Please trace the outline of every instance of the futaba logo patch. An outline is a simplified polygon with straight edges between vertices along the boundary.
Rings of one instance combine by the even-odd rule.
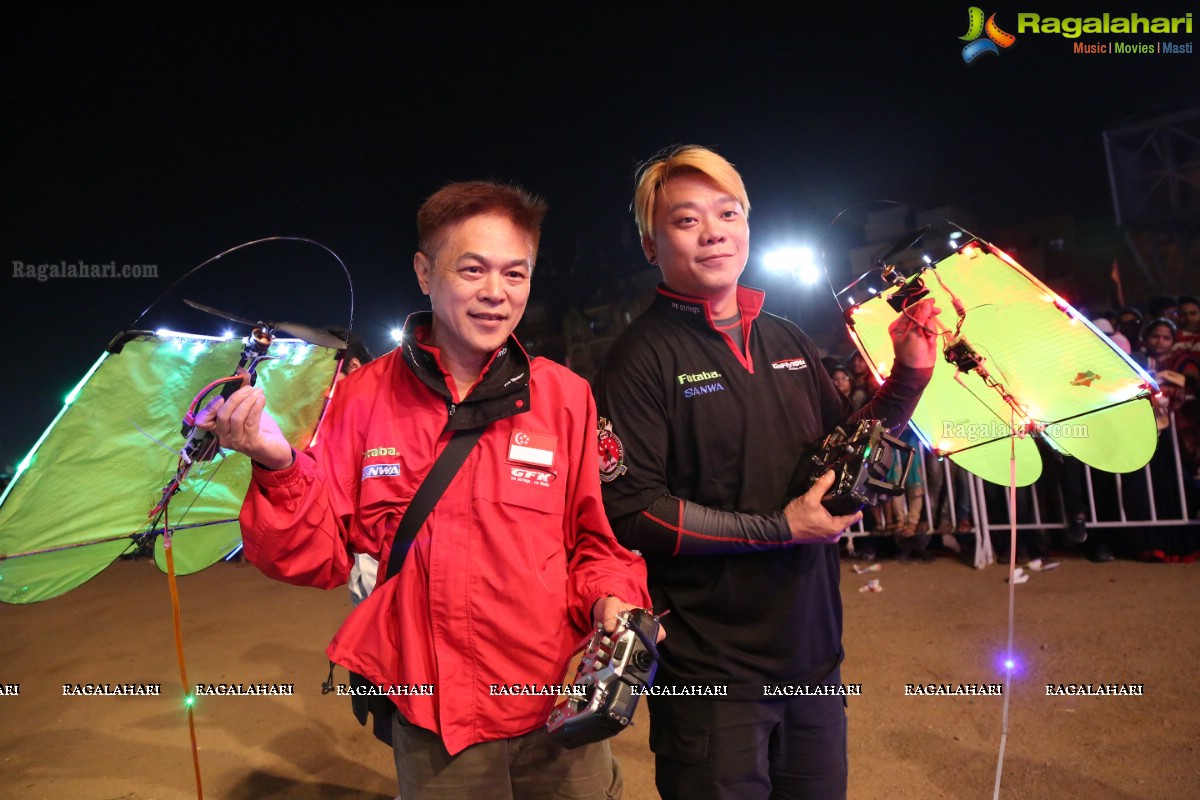
[[[391,477],[399,477],[401,472],[399,463],[390,463],[386,464],[367,464],[363,466],[361,476],[362,481],[374,478]],[[397,448],[393,447],[372,447],[363,451],[362,456],[365,459],[390,456],[395,457],[399,455]]]
[[[989,53],[998,56],[1001,48],[1007,49],[1015,43],[1016,37],[1000,28],[996,23],[994,13],[986,18],[984,12],[980,7],[971,6],[968,10],[968,31],[958,39],[969,43],[962,49],[962,57],[965,63],[970,63],[982,55]]]
[[[684,373],[676,376],[677,383],[681,386],[685,386],[682,396],[689,398],[720,391],[725,391],[723,384],[718,380],[723,377],[721,373],[715,370],[709,371],[705,370],[697,373]]]
[[[693,383],[697,383],[722,378],[721,372],[715,371],[703,371],[696,373],[685,373],[676,376],[677,384],[682,385]]]

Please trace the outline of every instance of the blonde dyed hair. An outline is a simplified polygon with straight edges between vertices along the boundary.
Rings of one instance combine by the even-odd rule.
[[[697,145],[678,145],[665,149],[642,165],[637,172],[633,208],[640,235],[644,238],[654,238],[654,211],[659,197],[670,177],[683,173],[697,173],[706,177],[740,203],[744,213],[748,218],[750,205],[742,178],[731,163],[713,150]]]

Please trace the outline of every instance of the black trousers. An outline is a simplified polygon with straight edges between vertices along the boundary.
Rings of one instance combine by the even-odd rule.
[[[846,798],[848,767],[845,698],[836,696],[774,698],[744,702],[697,697],[648,697],[651,717],[650,744],[656,756],[656,785],[663,800],[837,800]],[[830,682],[839,681],[836,671]]]

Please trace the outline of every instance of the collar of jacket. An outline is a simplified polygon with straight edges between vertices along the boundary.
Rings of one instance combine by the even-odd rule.
[[[707,299],[692,297],[675,292],[662,284],[658,285],[654,304],[670,316],[687,320],[701,327],[716,330],[710,304]],[[765,291],[738,284],[736,291],[737,306],[743,321],[743,325],[747,326],[759,316],[765,300]]]
[[[530,359],[514,336],[510,336],[505,345],[498,349],[484,368],[481,379],[464,399],[455,404],[447,383],[447,377],[440,367],[434,354],[417,340],[417,330],[432,326],[432,312],[417,312],[410,315],[405,322],[400,345],[405,363],[422,382],[446,401],[449,415],[446,429],[454,431],[485,426],[495,421],[529,411],[531,407],[530,380]]]

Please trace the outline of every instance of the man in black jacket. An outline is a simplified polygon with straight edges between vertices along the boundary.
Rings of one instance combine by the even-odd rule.
[[[904,424],[932,374],[936,346],[931,299],[915,304],[891,326],[896,358],[891,374],[873,400],[855,414],[827,376],[814,343],[792,323],[762,312],[763,293],[737,284],[749,255],[748,201],[741,178],[730,163],[709,149],[691,146],[674,149],[643,167],[639,174],[634,205],[645,254],[664,274],[655,302],[617,340],[597,380],[605,506],[620,542],[646,556],[655,609],[670,610],[656,688],[677,695],[649,697],[657,785],[663,798],[835,798],[846,796],[846,723],[839,668],[842,658],[837,539],[861,515],[831,516],[819,502],[833,483],[829,473],[802,497],[788,491],[800,459],[811,445],[846,419],[882,418],[890,427]]]

